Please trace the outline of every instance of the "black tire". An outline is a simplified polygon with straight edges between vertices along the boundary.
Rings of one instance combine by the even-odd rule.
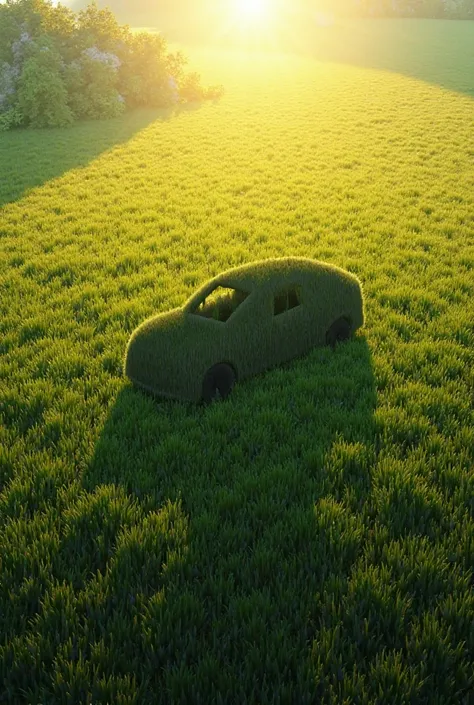
[[[218,363],[209,369],[204,377],[202,391],[202,399],[205,404],[208,404],[215,400],[226,399],[232,390],[236,380],[236,376],[234,371],[231,366],[225,363]]]
[[[347,318],[342,317],[338,319],[331,325],[326,334],[326,344],[330,346],[334,349],[337,343],[347,341],[351,336],[351,324]]]

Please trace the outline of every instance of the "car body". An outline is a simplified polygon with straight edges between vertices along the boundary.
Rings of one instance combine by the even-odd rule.
[[[232,371],[234,380],[240,381],[307,353],[315,346],[327,344],[329,332],[336,322],[346,322],[345,338],[364,324],[363,296],[360,283],[356,276],[333,265],[302,257],[285,257],[252,262],[223,272],[204,284],[179,308],[153,316],[140,325],[132,334],[126,349],[124,373],[137,386],[159,396],[196,402],[203,401],[203,381],[209,371],[217,365],[225,366]],[[225,287],[228,297],[221,295]]]

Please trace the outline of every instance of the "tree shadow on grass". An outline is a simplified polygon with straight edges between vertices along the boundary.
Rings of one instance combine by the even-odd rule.
[[[316,348],[306,357],[237,385],[228,401],[205,407],[157,400],[127,386],[119,394],[103,428],[93,459],[80,480],[88,498],[80,524],[58,551],[58,566],[69,564],[69,576],[76,575],[76,589],[82,588],[89,641],[105,639],[106,651],[99,666],[103,675],[135,676],[139,703],[289,702],[311,704],[322,691],[324,678],[311,653],[318,635],[324,590],[346,579],[363,548],[366,530],[360,514],[371,492],[371,471],[378,452],[374,422],[376,395],[370,350],[363,335],[330,351]],[[90,647],[82,648],[83,660],[96,662]],[[130,502],[141,507],[138,516]],[[323,667],[333,670],[330,659]]]
[[[80,122],[68,128],[34,129],[13,130],[5,133],[0,133],[0,208],[6,204],[20,199],[29,189],[39,186],[75,168],[84,167],[104,152],[120,144],[126,143],[136,134],[156,121],[168,121],[181,112],[191,109],[198,109],[201,104],[167,109],[139,109],[128,112],[119,117],[111,119]]]

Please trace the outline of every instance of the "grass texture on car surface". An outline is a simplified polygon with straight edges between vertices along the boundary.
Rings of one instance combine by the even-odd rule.
[[[204,376],[213,365],[225,363],[231,367],[237,378],[241,380],[308,352],[313,346],[325,344],[332,325],[343,319],[347,321],[348,329],[353,334],[363,323],[363,305],[361,288],[357,277],[335,266],[302,257],[288,257],[263,260],[227,270],[206,283],[179,309],[156,315],[140,325],[131,336],[125,355],[125,373],[133,382],[157,394],[200,402]]]

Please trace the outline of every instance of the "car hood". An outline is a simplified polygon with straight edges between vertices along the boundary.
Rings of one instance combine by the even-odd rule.
[[[146,388],[160,388],[166,368],[166,377],[173,376],[170,368],[176,361],[176,351],[181,348],[184,332],[184,314],[180,308],[175,310],[154,316],[148,319],[135,329],[129,340],[126,351],[124,369],[125,375],[134,382]]]
[[[143,323],[134,331],[128,343],[125,355],[124,373],[134,383],[154,393],[175,398],[187,398],[197,401],[200,396],[203,374],[212,361],[218,338],[219,324],[213,325],[213,321],[207,321],[208,325],[202,326],[180,308],[154,316]],[[199,329],[192,328],[199,325]]]

